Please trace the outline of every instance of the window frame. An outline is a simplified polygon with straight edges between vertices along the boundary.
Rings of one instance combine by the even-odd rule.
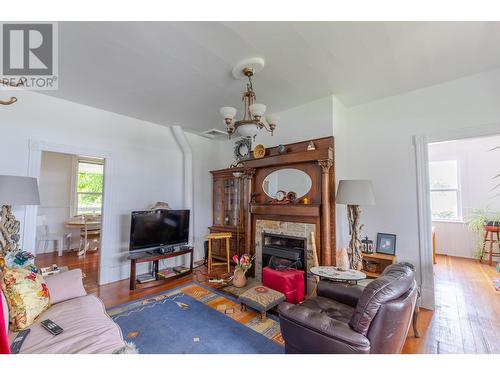
[[[78,213],[78,198],[80,194],[95,195],[101,196],[101,202],[102,200],[100,216],[102,212],[104,201],[104,170],[105,160],[98,158],[84,157],[74,156],[73,159],[72,175],[71,188],[72,193],[71,216],[84,215]],[[102,192],[98,193],[90,192],[78,192],[78,178],[79,164],[81,163],[94,164],[103,166],[103,175]]]
[[[462,197],[461,174],[461,161],[457,158],[448,158],[444,159],[433,160],[429,161],[429,182],[430,180],[430,166],[432,163],[449,162],[451,161],[456,162],[456,167],[457,183],[456,188],[433,188],[429,186],[430,191],[431,205],[431,222],[441,222],[462,223],[464,222],[462,206]],[[456,193],[457,201],[457,218],[436,218],[432,216],[432,192],[448,192],[450,191]]]

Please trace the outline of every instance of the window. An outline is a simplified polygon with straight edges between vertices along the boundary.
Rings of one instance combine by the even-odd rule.
[[[101,214],[103,197],[103,181],[104,165],[102,159],[84,159],[82,158],[77,160],[76,189],[76,215],[91,214]]]
[[[431,200],[432,220],[443,220],[456,221],[461,220],[461,210],[458,171],[458,160],[447,160],[445,161],[438,161],[430,162],[430,178]]]

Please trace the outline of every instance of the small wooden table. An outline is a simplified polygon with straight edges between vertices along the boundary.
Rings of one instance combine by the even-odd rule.
[[[336,267],[332,266],[320,266],[316,267],[311,267],[310,272],[316,276],[330,280],[334,281],[343,282],[354,282],[357,284],[358,281],[366,278],[366,274],[357,270],[349,269],[345,271],[339,271]]]
[[[193,247],[188,248],[162,254],[158,251],[154,251],[135,253],[130,254],[128,258],[131,262],[130,283],[130,290],[135,290],[138,285],[141,287],[149,287],[156,286],[177,278],[191,274],[193,270]],[[186,254],[190,254],[190,264],[189,271],[166,278],[158,278],[159,264],[160,259],[166,259],[181,256]],[[137,283],[136,267],[138,263],[143,263],[146,262],[153,262],[153,272],[155,276],[155,280],[150,281],[143,283]]]

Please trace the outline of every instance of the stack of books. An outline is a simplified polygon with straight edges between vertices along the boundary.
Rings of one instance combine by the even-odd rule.
[[[177,274],[181,274],[189,271],[190,269],[186,267],[182,266],[177,266],[173,268],[173,272],[174,270]]]
[[[149,273],[148,274],[144,274],[140,275],[137,276],[137,282],[140,283],[145,283],[147,282],[156,280],[156,279],[154,275],[155,274]]]
[[[174,270],[174,269],[170,267],[159,271],[158,273],[158,277],[165,279],[176,275],[177,274]]]

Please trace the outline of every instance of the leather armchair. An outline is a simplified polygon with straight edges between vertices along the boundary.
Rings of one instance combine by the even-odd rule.
[[[324,280],[319,282],[316,297],[310,298],[298,306],[284,302],[279,307],[280,325],[285,344],[285,353],[309,353],[313,354],[340,353],[344,354],[393,353],[400,353],[405,341],[411,321],[417,298],[417,287],[413,271],[407,266],[395,264],[386,268],[380,277],[364,287],[350,284],[338,283]]]

